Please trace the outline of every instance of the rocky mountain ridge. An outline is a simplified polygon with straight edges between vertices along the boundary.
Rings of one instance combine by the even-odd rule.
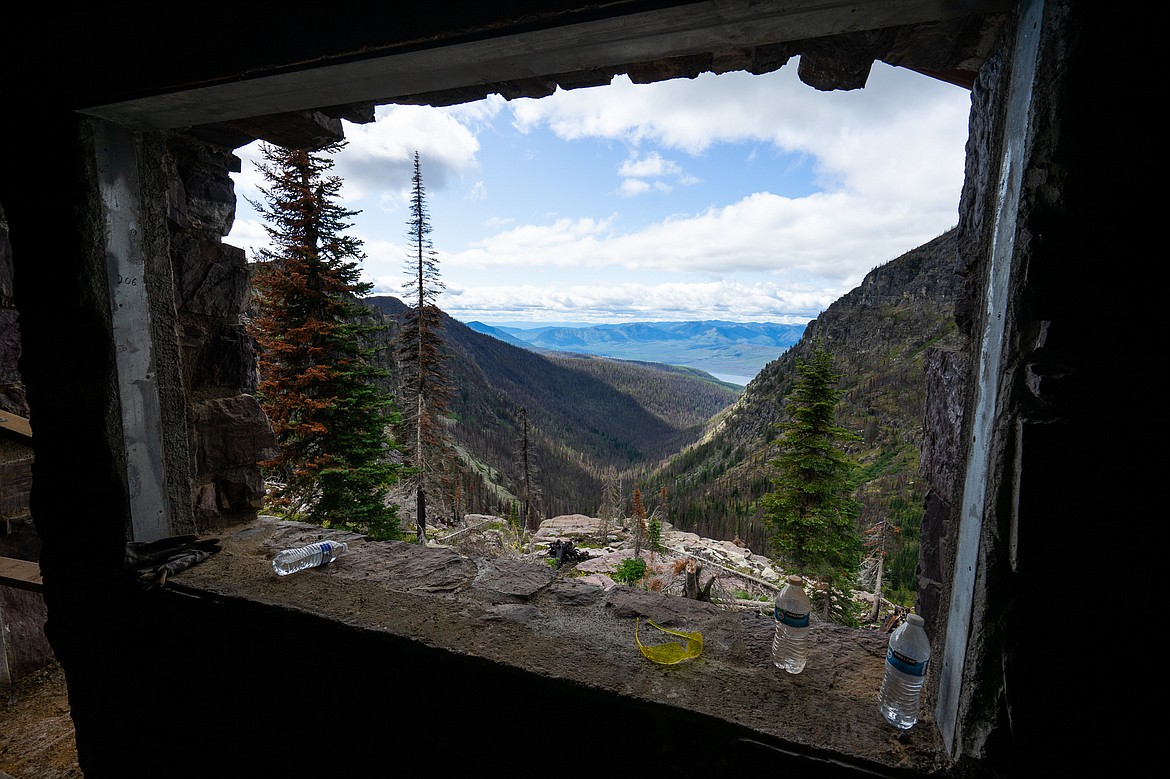
[[[864,529],[886,517],[899,529],[887,563],[906,588],[911,586],[917,559],[917,536],[924,497],[917,477],[925,409],[924,359],[929,349],[956,349],[960,339],[955,320],[955,301],[961,280],[957,273],[957,229],[952,230],[872,270],[859,286],[836,301],[806,328],[799,342],[762,370],[733,405],[710,420],[701,439],[668,460],[664,465],[639,477],[648,493],[664,488],[670,492],[675,525],[709,537],[741,538],[754,547],[767,548],[767,535],[759,499],[770,490],[777,425],[786,418],[785,401],[798,378],[797,365],[819,343],[833,355],[835,369],[842,374],[843,393],[836,421],[860,437],[845,449],[859,463],[856,497],[862,505],[860,523]]]

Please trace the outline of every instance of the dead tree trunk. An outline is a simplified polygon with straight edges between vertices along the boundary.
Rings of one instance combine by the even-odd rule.
[[[702,601],[709,602],[711,598],[711,590],[716,578],[712,576],[708,579],[705,585],[701,585],[702,564],[694,560],[687,560],[684,593],[687,598]]]

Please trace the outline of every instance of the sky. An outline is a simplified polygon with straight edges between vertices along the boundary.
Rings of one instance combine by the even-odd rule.
[[[458,321],[516,325],[719,319],[738,322],[805,323],[855,287],[869,271],[957,225],[970,106],[969,91],[876,61],[863,90],[820,92],[798,81],[795,59],[776,72],[758,76],[740,72],[638,85],[619,75],[607,86],[563,91],[541,99],[488,99],[453,107],[380,106],[373,124],[344,124],[347,146],[334,156],[343,207],[359,211],[347,232],[363,241],[363,273],[378,294],[402,297],[410,250],[407,224],[414,153],[418,153],[442,282],[439,306]],[[252,253],[267,242],[262,219],[248,201],[261,200],[258,141],[236,151],[244,163],[235,180],[238,213],[227,242]]]

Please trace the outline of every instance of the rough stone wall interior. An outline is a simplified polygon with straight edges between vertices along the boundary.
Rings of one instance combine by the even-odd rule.
[[[961,486],[958,482],[961,452],[960,437],[967,391],[968,351],[932,349],[926,353],[924,364],[926,395],[923,444],[921,454],[920,475],[928,485],[920,534],[920,555],[918,573],[917,611],[926,620],[928,633],[936,644],[943,629],[939,621],[945,619],[944,594],[950,583],[948,574],[953,564],[953,553],[948,542],[954,508],[960,496]]]
[[[230,232],[235,213],[235,193],[229,172],[240,170],[240,160],[229,150],[176,133],[167,145],[177,173],[169,188],[170,251],[175,281],[175,302],[183,366],[183,386],[188,399],[191,449],[192,503],[198,528],[205,531],[253,518],[262,504],[263,485],[258,462],[275,455],[275,441],[269,424],[253,394],[256,382],[254,346],[242,320],[250,297],[250,279],[244,251],[220,241]]]
[[[25,438],[0,429],[0,555],[37,559],[23,556],[36,550],[35,535],[28,509],[33,457],[31,444]],[[12,249],[8,236],[8,227],[3,208],[0,203],[0,416],[7,412],[27,419],[29,412],[19,368],[19,359],[21,351],[19,320],[13,297],[13,272]]]
[[[0,586],[0,640],[6,645],[0,649],[0,660],[4,661],[6,668],[0,668],[0,683],[5,680],[15,681],[43,668],[54,660],[55,656],[44,631],[48,615],[44,599],[41,593]]]
[[[18,367],[21,346],[18,317],[13,298],[13,270],[12,249],[8,235],[8,226],[2,204],[0,204],[0,411],[7,411],[28,417],[28,407]]]
[[[999,50],[980,53],[985,59],[972,85],[964,186],[960,196],[957,250],[959,255],[958,270],[961,279],[956,296],[955,317],[964,345],[958,350],[931,349],[925,357],[924,368],[927,391],[920,475],[928,485],[921,528],[916,610],[924,617],[932,645],[939,654],[944,643],[961,503],[969,422],[964,416],[976,378],[970,374],[980,364],[970,345],[977,342],[978,316],[984,307],[985,263],[989,250],[996,209],[994,184],[998,171],[998,151],[1002,137],[1002,95],[998,87],[1004,82],[1005,53],[1001,45]],[[941,662],[932,663],[925,704],[932,706],[938,687]]]
[[[1049,606],[1061,597],[1027,581],[1063,555],[1056,553],[1075,532],[1055,526],[1031,525],[1032,541],[1044,549],[1031,551],[1033,569],[1022,576],[1017,564],[1019,492],[1025,458],[1033,463],[1028,480],[1035,495],[1055,486],[1063,494],[1075,483],[1079,464],[1063,462],[1075,445],[1057,431],[1098,400],[1062,397],[1063,383],[1077,371],[1058,359],[1073,353],[1098,366],[1087,316],[1075,304],[1086,297],[1080,286],[1088,276],[1075,265],[1089,255],[1090,240],[1071,241],[1054,251],[1056,241],[1079,234],[1078,226],[1096,221],[1060,202],[1068,187],[1062,177],[1071,147],[1059,138],[1068,122],[1066,63],[1070,61],[1069,42],[1077,39],[1067,26],[1068,3],[1046,1],[1033,93],[1024,177],[1014,243],[1013,272],[990,457],[962,694],[958,714],[960,753],[971,758],[1011,754],[1013,739],[1026,739],[1024,718],[1011,710],[1054,700],[1057,690],[1041,686],[1033,690],[1010,676],[1014,656],[1037,640],[1033,626],[1040,623],[1040,612],[1023,613],[1024,604]],[[923,525],[920,597],[944,616],[948,607],[949,579],[936,590],[932,582],[937,571],[953,571],[965,460],[973,419],[946,419],[956,409],[973,408],[967,397],[979,380],[978,337],[986,317],[988,267],[992,249],[1012,63],[1007,47],[988,58],[973,87],[965,182],[960,204],[960,271],[965,283],[956,307],[956,320],[971,346],[964,354],[936,355],[928,379],[931,389],[922,472],[931,485]],[[1085,330],[1060,341],[1060,353],[1050,350],[1053,330],[1070,325]],[[1068,522],[1049,495],[1042,508],[1044,522]],[[1042,668],[1054,677],[1064,658],[1049,657],[1029,667],[1033,675]],[[1043,233],[1050,264],[1041,274],[1033,272],[1044,243],[1036,238]],[[1062,707],[1056,706],[1038,718],[1046,728]],[[1067,384],[1083,388],[1092,384],[1083,373]],[[1070,549],[1063,557],[1074,560],[1079,550]],[[1058,468],[1051,481],[1044,468]],[[1038,435],[1028,432],[1039,422]],[[1063,735],[1052,743],[1064,746]]]
[[[0,429],[0,556],[32,561],[39,560],[41,545],[29,511],[29,500],[32,483],[33,452],[30,441]],[[54,656],[44,632],[47,611],[42,594],[0,586],[0,683],[16,681],[51,662]],[[14,305],[12,249],[8,236],[8,225],[0,203],[0,417],[6,412],[28,418],[29,411],[19,370],[20,342],[19,319]]]
[[[1000,155],[1004,140],[1004,127],[1011,62],[1007,47],[1013,36],[1008,34],[1003,49],[990,59],[981,71],[973,92],[972,116],[967,149],[967,177],[961,201],[960,272],[965,281],[964,302],[957,311],[957,320],[973,350],[980,349],[978,336],[987,304],[988,261],[991,257],[998,202],[997,182],[1000,175]],[[985,564],[979,571],[973,596],[970,636],[959,719],[963,753],[977,758],[986,752],[986,732],[976,734],[966,723],[997,721],[1004,694],[1002,670],[994,668],[990,647],[980,643],[999,634],[985,627],[991,600],[999,597],[999,591],[989,590]],[[963,486],[961,481],[967,465],[967,446],[960,449],[955,500],[949,507],[946,534],[940,540],[940,559],[945,571],[954,571]],[[969,396],[979,382],[980,359],[977,350],[967,354],[965,392]],[[980,545],[980,564],[995,560],[1001,549],[987,534],[986,525]],[[960,441],[970,441],[973,419],[963,419]],[[964,407],[973,408],[969,397],[964,397]],[[949,596],[949,579],[942,590]],[[997,478],[992,467],[987,478]]]

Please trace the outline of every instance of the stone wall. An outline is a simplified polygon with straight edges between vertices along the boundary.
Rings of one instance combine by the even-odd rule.
[[[28,556],[37,552],[36,536],[28,510],[28,495],[33,483],[33,447],[27,436],[10,428],[0,428],[0,556],[36,559]],[[7,413],[22,421],[28,419],[28,403],[25,397],[25,385],[20,377],[20,322],[13,296],[12,243],[8,241],[8,223],[5,218],[4,204],[0,204],[0,419]]]
[[[6,413],[25,419],[30,415],[19,370],[20,344],[19,319],[13,296],[13,267],[11,246],[8,236],[8,227],[2,204],[0,204],[0,418]],[[9,536],[23,529],[28,533],[32,531],[28,507],[32,473],[32,445],[25,436],[7,429],[0,429],[0,555],[12,555],[5,551],[5,547],[24,546],[32,542],[27,538],[10,543]]]
[[[243,251],[220,242],[234,220],[235,197],[229,172],[239,170],[240,161],[231,150],[177,133],[142,135],[137,144],[142,185],[143,245],[151,291],[152,350],[160,386],[167,485],[174,533],[203,532],[254,518],[262,504],[263,486],[258,462],[276,453],[272,431],[255,397],[254,347],[242,319],[249,300],[249,274]],[[0,555],[38,562],[42,545],[29,509],[34,452],[31,440],[0,428]],[[16,678],[54,659],[43,629],[47,614],[42,594],[0,587],[0,638],[7,640],[5,678]],[[21,336],[14,299],[13,253],[3,208],[0,203],[0,409],[27,419],[29,411],[19,367]],[[78,516],[83,516],[84,497],[80,494]]]
[[[254,346],[242,319],[250,297],[249,271],[243,251],[220,241],[231,229],[235,213],[235,194],[229,173],[241,167],[232,150],[178,132],[164,136],[144,136],[139,141],[140,172],[143,182],[144,246],[153,283],[151,313],[156,373],[169,375],[159,382],[168,460],[167,473],[177,532],[187,530],[193,517],[195,527],[204,530],[253,518],[262,504],[263,486],[257,462],[275,455],[275,439],[254,395],[256,382]],[[18,369],[20,337],[12,293],[12,258],[4,214],[0,209],[0,408],[25,416],[29,413]],[[4,507],[19,502],[14,496],[3,496]]]
[[[15,307],[13,293],[13,267],[11,245],[8,236],[8,226],[2,204],[0,204],[0,411],[7,411],[28,417],[28,407],[18,368],[20,352],[19,320]]]
[[[249,271],[243,251],[220,241],[230,232],[235,214],[235,193],[229,172],[240,170],[240,160],[228,149],[177,133],[168,138],[166,150],[173,175],[168,184],[168,214],[170,256],[174,279],[174,301],[182,366],[182,381],[188,403],[189,423],[191,498],[197,526],[202,532],[254,517],[262,504],[263,486],[258,462],[275,455],[275,440],[265,416],[253,394],[256,384],[254,345],[242,319],[250,298]]]
[[[0,556],[33,562],[39,558],[40,544],[28,509],[32,481],[33,451],[30,440],[21,432],[0,427]],[[38,592],[0,585],[0,686],[25,676],[52,661],[54,656],[44,632],[47,611],[43,596]],[[27,419],[29,411],[19,370],[20,344],[19,320],[13,299],[13,264],[6,217],[0,203],[0,419],[7,414]]]

